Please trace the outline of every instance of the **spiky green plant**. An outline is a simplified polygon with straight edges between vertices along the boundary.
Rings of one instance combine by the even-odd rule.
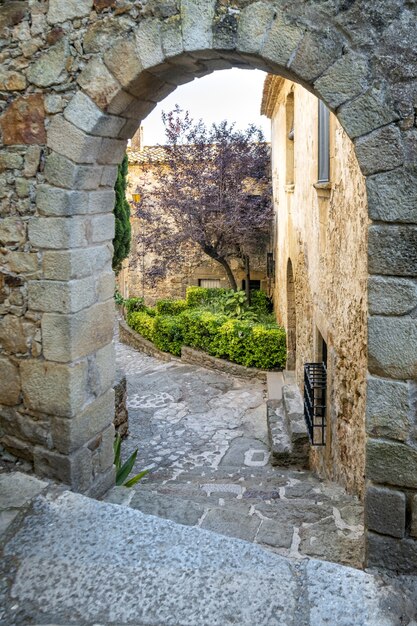
[[[114,464],[116,468],[116,485],[119,486],[131,487],[141,480],[149,472],[148,468],[142,471],[128,480],[127,479],[134,466],[137,457],[138,449],[135,450],[125,463],[122,464],[121,451],[121,444],[122,440],[119,434],[117,432],[114,443]]]

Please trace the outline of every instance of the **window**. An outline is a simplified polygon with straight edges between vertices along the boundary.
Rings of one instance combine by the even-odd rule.
[[[261,286],[261,281],[259,280],[250,280],[249,287],[250,287],[250,291],[259,291]],[[244,278],[242,281],[242,290],[245,290],[246,288],[246,281]]]
[[[319,100],[318,105],[318,183],[328,182],[330,179],[330,136],[329,132],[330,114],[329,110],[323,102]]]
[[[220,288],[221,283],[219,279],[199,279],[198,282],[199,286],[205,288]]]
[[[285,112],[286,118],[286,185],[294,185],[294,93],[292,92],[287,95]]]

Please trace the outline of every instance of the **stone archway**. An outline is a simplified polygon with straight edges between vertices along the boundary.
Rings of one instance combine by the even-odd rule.
[[[292,261],[288,258],[287,267],[287,281],[286,285],[287,307],[287,364],[286,366],[288,370],[294,370],[296,365],[296,334],[297,330],[296,321],[295,282]]]
[[[114,363],[112,348],[113,277],[111,270],[113,183],[127,140],[150,110],[177,86],[218,69],[233,67],[253,67],[292,78],[320,97],[333,110],[355,144],[358,161],[367,180],[369,211],[369,374],[367,408],[368,439],[367,458],[369,528],[378,532],[368,532],[368,561],[406,569],[408,558],[417,568],[417,444],[412,432],[417,371],[417,325],[410,313],[416,306],[417,247],[415,106],[416,102],[415,5],[404,1],[378,6],[371,0],[361,3],[331,1],[325,5],[313,2],[237,1],[224,3],[213,0],[149,3],[143,8],[110,0],[85,0],[64,3],[54,0],[44,3],[7,2],[0,19],[7,65],[3,79],[0,125],[5,146],[1,154],[1,197],[4,216],[0,230],[4,261],[1,336],[2,439],[5,446],[34,461],[35,471],[69,483],[74,489],[93,494],[101,493],[112,481],[112,383]]]

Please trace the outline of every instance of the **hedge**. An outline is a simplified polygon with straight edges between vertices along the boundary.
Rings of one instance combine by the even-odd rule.
[[[285,330],[275,324],[265,325],[244,320],[231,319],[223,315],[212,313],[203,309],[188,309],[177,315],[164,315],[158,314],[153,317],[145,312],[133,312],[128,317],[128,324],[137,332],[146,338],[154,342],[158,348],[178,356],[181,354],[181,346],[185,345],[203,350],[213,356],[224,358],[248,367],[255,367],[263,369],[273,369],[285,367],[286,351]]]
[[[176,300],[164,299],[157,302],[155,306],[157,314],[168,315],[177,315],[190,307],[186,300]]]
[[[189,307],[198,307],[205,304],[209,302],[218,299],[222,295],[226,293],[230,292],[230,290],[222,288],[206,288],[194,286],[191,286],[186,288],[186,302]]]

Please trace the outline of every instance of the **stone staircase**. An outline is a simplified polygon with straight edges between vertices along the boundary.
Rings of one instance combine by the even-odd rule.
[[[5,626],[51,625],[100,626],[278,626],[415,626],[415,606],[409,591],[414,581],[402,579],[387,579],[337,564],[310,559],[289,559],[242,540],[225,537],[198,527],[189,527],[124,506],[94,500],[22,474],[0,475],[0,508],[3,538],[2,571],[0,590],[0,625]]]
[[[309,464],[309,440],[303,414],[303,400],[295,379],[293,372],[286,371],[282,372],[269,372],[267,376],[267,391],[268,395],[267,406],[267,418],[271,455],[271,464],[277,466],[295,466],[307,468]]]
[[[348,495],[339,486],[321,481],[309,472],[288,468],[223,466],[214,470],[187,472],[173,478],[168,474],[155,472],[133,489],[115,487],[104,497],[107,502],[126,506],[188,526],[194,526],[258,544],[277,553],[297,559],[309,557],[319,558],[361,568],[363,564],[363,541],[362,504]]]

